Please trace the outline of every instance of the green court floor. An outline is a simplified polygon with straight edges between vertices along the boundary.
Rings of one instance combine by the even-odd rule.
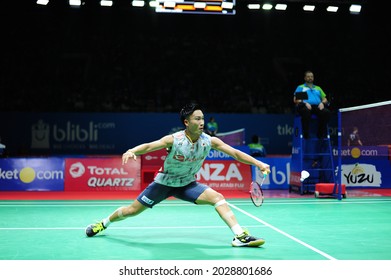
[[[294,199],[270,198],[259,208],[254,207],[248,199],[228,199],[241,225],[249,230],[253,235],[264,237],[267,241],[261,248],[239,248],[231,246],[232,233],[220,219],[212,206],[199,206],[177,200],[168,200],[138,216],[111,225],[107,230],[92,238],[87,238],[84,233],[85,226],[106,216],[119,207],[130,202],[121,200],[99,201],[0,201],[0,236],[1,260],[391,260],[391,197],[361,197],[345,199],[341,201],[333,199],[300,198]]]

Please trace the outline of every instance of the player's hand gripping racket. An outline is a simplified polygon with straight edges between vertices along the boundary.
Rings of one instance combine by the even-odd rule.
[[[261,182],[259,183],[255,181],[252,181],[250,187],[250,196],[253,203],[256,207],[260,207],[263,203],[264,199],[264,196],[262,188],[263,183],[267,175],[266,173],[263,173],[263,176]]]

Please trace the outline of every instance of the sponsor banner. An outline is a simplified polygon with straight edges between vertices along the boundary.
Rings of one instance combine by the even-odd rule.
[[[348,147],[344,146],[346,147],[341,147],[341,155],[344,161],[347,158],[357,159],[363,157],[372,157],[385,158],[389,158],[389,147],[387,146],[360,146]],[[333,151],[333,156],[337,157],[338,155],[338,148],[334,146]]]
[[[197,180],[211,187],[218,189],[236,189],[237,187],[242,190],[247,188],[252,179],[260,182],[261,174],[256,168],[236,161],[236,160],[225,158],[218,159],[218,155],[214,158],[205,160],[203,165],[197,176]],[[290,157],[278,157],[274,158],[258,158],[260,160],[270,164],[272,173],[265,179],[263,186],[264,189],[289,189],[289,180],[292,179],[292,172],[290,175]],[[164,165],[162,160],[159,165],[150,165],[143,160],[142,170],[154,173],[157,169],[152,172],[149,168],[152,166],[160,166]],[[143,188],[153,180],[152,176],[144,185]],[[297,173],[297,181],[300,182],[300,173]],[[250,177],[248,177],[248,172],[250,172]],[[157,159],[154,154],[153,158]]]
[[[54,158],[0,158],[0,191],[103,191],[126,190],[141,190],[141,161],[140,157],[135,161],[129,161],[126,165],[122,165],[120,157],[86,158]],[[251,180],[260,181],[261,173],[254,167],[232,160],[225,159],[223,160],[206,160],[197,176],[199,181],[214,188],[222,190],[242,190],[246,191]],[[388,188],[391,184],[390,162],[387,157],[344,158],[341,170],[342,184],[354,188]],[[263,184],[263,189],[289,189],[289,182],[294,185],[299,185],[300,173],[291,170],[291,157],[268,158],[258,158],[271,166],[271,172]],[[153,159],[162,163],[162,158]]]
[[[233,160],[233,158],[222,152],[212,149],[211,149],[208,154],[206,159],[209,160]],[[242,145],[240,146],[232,146],[235,148],[245,153],[250,154],[250,148],[246,145]]]
[[[65,162],[65,191],[111,191],[134,190],[140,190],[140,177],[141,161],[139,157],[136,161],[130,159],[127,164],[122,165],[121,157],[106,157],[104,158],[68,158]]]
[[[390,161],[383,159],[383,160],[376,158],[366,158],[358,161],[352,159],[348,160],[344,160],[341,169],[341,182],[347,186],[347,187],[364,188],[372,187],[377,188],[388,188],[391,186],[391,182]]]
[[[389,146],[385,145],[386,146],[365,146],[347,147],[345,146],[341,148],[341,158],[342,162],[341,167],[341,183],[346,185],[346,187],[357,188],[389,188],[391,184],[391,172]],[[333,151],[335,166],[338,167],[338,149],[334,147]]]
[[[0,191],[62,191],[64,188],[64,159],[60,158],[4,158],[0,160]]]
[[[234,160],[206,160],[197,175],[197,180],[201,183],[205,184],[216,190],[248,190],[249,186],[251,182],[251,167],[247,165]]]
[[[42,118],[31,124],[31,149],[38,152],[44,152],[49,150],[53,151],[64,152],[77,151],[82,153],[85,151],[99,152],[98,151],[115,151],[115,144],[110,141],[103,140],[102,133],[110,134],[116,128],[116,123],[112,121],[88,120],[89,119],[77,120],[70,120],[68,119],[64,121]]]
[[[20,156],[20,151],[34,155],[106,155],[121,154],[131,147],[160,138],[183,128],[177,113],[68,113],[64,112],[50,113],[22,112],[0,112],[0,118],[7,121],[2,123],[2,143],[7,146],[5,151],[10,156]],[[259,135],[262,140],[268,154],[291,154],[293,128],[292,123],[293,115],[287,114],[233,114],[213,114],[220,125],[220,132],[231,132],[241,128],[245,128],[245,144],[250,143],[252,135]],[[206,120],[211,116],[205,115]],[[259,125],[266,122],[268,125]]]
[[[270,165],[271,172],[264,181],[262,188],[265,189],[289,189],[289,182],[292,182],[292,180],[298,180],[300,183],[300,174],[296,172],[291,172],[290,164],[291,164],[291,157],[277,157],[275,158],[257,158],[260,160]],[[252,177],[254,181],[261,182],[263,176],[261,171],[257,167],[252,166]]]
[[[359,187],[357,186],[374,187],[380,187],[382,183],[382,174],[377,169],[376,165],[364,163],[356,163],[352,164],[343,164],[341,168],[342,178],[342,184],[349,186],[354,186]]]
[[[289,179],[290,185],[297,186],[299,186],[300,187],[302,183],[300,180],[301,178],[301,172],[293,171],[291,171],[290,176],[290,181]]]

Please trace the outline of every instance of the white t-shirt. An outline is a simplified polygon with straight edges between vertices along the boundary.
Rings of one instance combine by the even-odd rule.
[[[211,137],[205,133],[202,133],[198,140],[194,144],[186,137],[184,129],[183,131],[179,131],[173,134],[174,140],[172,147],[164,162],[163,170],[159,171],[155,178],[155,182],[164,185],[174,187],[182,187],[196,180],[196,175],[200,169],[211,148]]]

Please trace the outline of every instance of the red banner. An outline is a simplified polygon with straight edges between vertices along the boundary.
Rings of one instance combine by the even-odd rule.
[[[121,157],[114,157],[112,158],[70,158],[65,160],[65,191],[112,191],[135,190],[140,190],[140,177],[141,161],[139,158],[135,161],[130,159],[126,165],[122,165]]]
[[[156,166],[160,167],[163,166],[164,161],[167,155],[167,151],[165,149],[161,149],[141,156],[142,160],[142,165],[143,167],[150,166]]]
[[[235,160],[206,160],[203,165],[197,176],[197,180],[202,183],[207,185],[217,190],[241,190],[245,191],[248,189],[252,179],[251,172],[251,166],[239,162]]]
[[[301,186],[302,182],[300,180],[301,176],[301,172],[297,172],[291,171],[290,176],[290,185],[299,186]]]
[[[197,176],[198,181],[211,187],[217,190],[240,190],[247,191],[252,179],[251,166],[239,162],[235,160],[205,160],[205,161]],[[159,167],[163,165],[163,161],[160,160],[161,165],[152,166],[143,163],[142,172],[142,182],[141,187],[144,188],[153,181],[154,176]],[[159,162],[156,157],[157,162]]]

